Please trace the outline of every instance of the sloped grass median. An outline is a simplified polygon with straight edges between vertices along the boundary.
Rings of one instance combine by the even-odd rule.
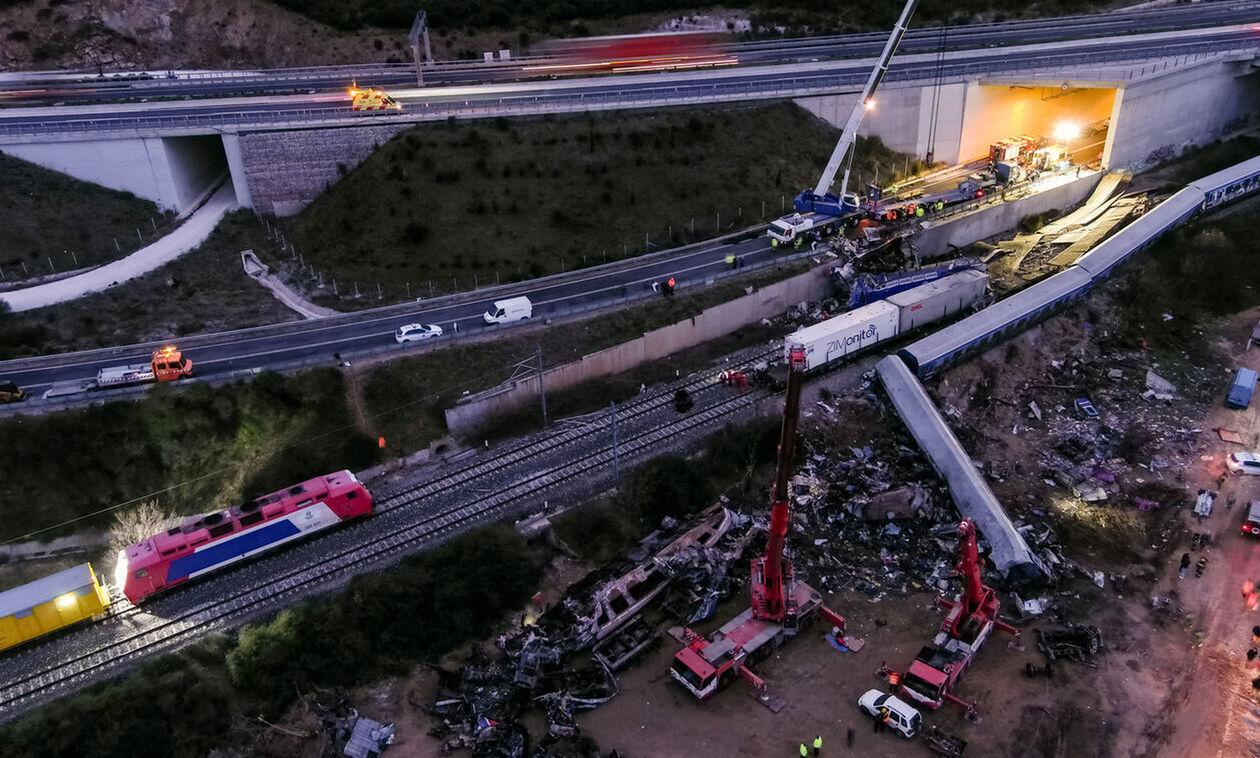
[[[170,218],[152,202],[129,193],[106,188],[0,153],[0,216],[4,225],[4,240],[0,247],[0,284],[99,264],[118,259],[153,241],[157,235],[154,224],[164,233],[170,226]]]
[[[299,316],[279,303],[269,291],[245,275],[239,253],[246,249],[262,250],[271,243],[250,210],[240,210],[226,216],[198,249],[191,251],[156,270],[98,293],[44,308],[18,313],[0,313],[0,360],[156,340],[177,339],[182,336],[236,329],[295,320]]]
[[[790,209],[794,195],[815,183],[834,147],[839,132],[792,104],[765,106],[587,114],[563,118],[420,125],[392,139],[299,214],[279,223],[308,261],[339,282],[341,291],[381,292],[387,301],[535,278],[680,245],[772,220]],[[859,138],[854,177],[892,176],[906,166],[906,157],[887,149],[878,139]],[[355,308],[353,299],[329,300],[323,304]]]

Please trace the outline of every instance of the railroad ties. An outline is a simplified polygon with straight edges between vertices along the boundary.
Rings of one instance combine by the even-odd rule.
[[[324,590],[350,579],[351,573],[383,567],[409,553],[437,545],[457,533],[539,505],[541,492],[612,466],[613,454],[606,425],[592,424],[525,443],[431,481],[378,497],[377,515],[430,502],[443,494],[454,493],[454,501],[420,522],[409,524],[383,537],[322,556],[320,561],[270,575],[267,582],[205,601],[171,618],[135,631],[88,652],[9,681],[0,690],[0,720],[8,720],[40,704],[96,680],[116,675],[149,656],[177,650],[208,632],[227,627],[287,604],[306,594]],[[683,386],[694,395],[721,389],[712,372],[702,372],[647,396],[641,396],[618,409],[618,422],[626,434],[618,443],[618,454],[627,462],[659,449],[671,438],[714,426],[768,396],[768,391],[753,388],[723,397],[713,404],[662,423],[653,423],[653,415],[663,411],[672,416],[674,391]],[[564,463],[512,476],[512,469],[549,453],[564,457]],[[154,617],[127,603],[103,624],[135,618],[137,626]],[[729,366],[733,369],[748,367],[781,352],[776,347]],[[479,492],[468,484],[506,474],[503,484]],[[371,521],[332,533],[344,533],[367,526]]]

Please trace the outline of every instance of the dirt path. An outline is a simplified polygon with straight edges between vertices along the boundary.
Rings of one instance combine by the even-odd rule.
[[[124,258],[101,266],[79,275],[19,290],[8,291],[0,295],[0,300],[8,303],[14,313],[80,298],[145,274],[198,247],[211,233],[223,217],[237,205],[231,182],[226,182],[202,206],[177,228],[155,242]]]
[[[1193,583],[1192,587],[1179,587],[1186,611],[1199,615],[1196,627],[1203,638],[1202,647],[1188,656],[1185,686],[1174,698],[1177,711],[1170,740],[1159,755],[1231,756],[1260,755],[1260,712],[1251,700],[1251,678],[1260,671],[1247,672],[1245,655],[1251,643],[1251,627],[1260,623],[1260,613],[1246,612],[1240,588],[1245,581],[1260,582],[1260,540],[1243,536],[1239,529],[1247,503],[1260,498],[1260,482],[1257,477],[1233,475],[1223,484],[1212,515],[1198,524],[1191,513],[1181,514],[1189,530],[1211,532],[1213,545],[1203,552],[1209,562],[1202,578],[1196,578],[1192,569],[1185,580],[1176,579],[1175,567],[1169,584]],[[1260,414],[1255,403],[1246,411],[1231,410],[1222,404],[1215,405],[1202,426],[1208,432],[1221,427],[1240,432],[1246,446],[1217,441],[1197,463],[1187,486],[1215,489],[1227,455],[1234,450],[1255,449],[1260,438]],[[1254,350],[1238,356],[1239,365],[1260,369],[1260,352]]]

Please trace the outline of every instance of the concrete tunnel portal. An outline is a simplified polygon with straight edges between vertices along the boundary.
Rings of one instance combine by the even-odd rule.
[[[969,89],[962,121],[958,152],[960,163],[988,157],[990,145],[1004,138],[1026,135],[1043,141],[1048,145],[1061,145],[1067,149],[1074,164],[1081,165],[1099,164],[1107,169],[1113,130],[1109,127],[1117,117],[1118,91],[1115,87],[1075,86],[1070,83],[989,84],[981,83]]]
[[[172,210],[181,215],[190,212],[224,181],[232,181],[223,135],[190,135],[183,136],[142,137],[51,142],[31,142],[0,145],[0,152],[73,177],[150,200],[165,210]]]

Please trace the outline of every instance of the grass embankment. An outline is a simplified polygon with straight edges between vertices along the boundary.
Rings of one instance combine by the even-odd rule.
[[[154,388],[148,398],[137,403],[120,402],[41,416],[0,419],[0,458],[6,461],[0,501],[6,504],[0,539],[12,538],[155,492],[162,508],[177,513],[203,512],[241,502],[249,493],[263,494],[309,477],[345,468],[356,470],[375,464],[376,444],[351,428],[342,376],[333,369],[315,369],[291,378],[265,372],[250,382],[215,388],[205,385]],[[105,526],[110,516],[102,514],[74,528]]]
[[[1182,155],[1168,164],[1166,170],[1162,166],[1153,173],[1166,176],[1170,181],[1183,185],[1252,158],[1260,153],[1260,138],[1252,136],[1243,136],[1224,142],[1217,142],[1207,145],[1189,149]]]
[[[494,123],[421,125],[394,138],[283,227],[308,261],[339,282],[342,300],[325,304],[355,308],[351,282],[374,295],[381,286],[387,301],[437,293],[471,289],[473,285],[529,279],[645,253],[645,232],[656,251],[777,218],[799,191],[815,183],[835,144],[838,132],[791,104],[747,108],[666,110],[656,113],[615,113]],[[905,157],[874,140],[859,139],[855,176],[891,176],[905,165]]]
[[[510,378],[517,363],[530,360],[541,345],[545,367],[570,362],[580,356],[639,337],[645,332],[686,319],[711,306],[743,294],[743,288],[748,282],[767,283],[801,271],[803,266],[759,273],[740,281],[730,281],[677,298],[655,300],[579,322],[552,325],[488,343],[461,345],[412,357],[401,358],[373,367],[363,383],[367,410],[378,432],[390,441],[392,449],[410,451],[422,448],[446,432],[444,412],[465,392],[475,392],[495,386]],[[676,357],[623,374],[606,387],[616,387],[615,395],[594,394],[593,387],[579,388],[557,399],[560,404],[551,408],[552,417],[597,409],[636,391],[640,383],[658,379],[664,365],[681,369],[695,364],[690,358],[713,355],[711,350],[682,351]],[[529,428],[529,410],[504,420],[506,432]],[[742,336],[763,334],[752,326]],[[503,433],[487,432],[489,438]]]
[[[1116,338],[1129,344],[1147,346],[1164,362],[1176,364],[1187,358],[1200,366],[1213,360],[1215,350],[1212,327],[1222,317],[1260,304],[1260,272],[1247,264],[1255,247],[1255,225],[1252,213],[1239,212],[1206,219],[1171,232],[1139,258],[1140,264],[1119,284],[1115,300],[1120,312],[1119,328]],[[1258,200],[1245,201],[1254,205]]]
[[[0,153],[0,206],[5,238],[0,248],[0,284],[114,261],[150,243],[157,237],[153,224],[164,233],[169,230],[170,220],[154,203],[131,194],[75,179],[67,175]],[[143,243],[137,235],[137,228],[143,237]]]
[[[102,683],[62,699],[0,729],[0,749],[15,755],[81,756],[85,745],[99,758],[134,756],[138,740],[152,757],[208,754],[214,748],[244,750],[265,730],[255,718],[277,719],[302,695],[319,689],[354,686],[405,673],[414,665],[434,661],[453,649],[485,638],[536,591],[548,556],[526,546],[513,531],[496,525],[465,534],[432,551],[409,557],[392,570],[358,577],[342,593],[305,602],[271,620],[246,627],[236,636],[216,635],[180,653],[152,660],[121,680]],[[729,429],[718,435],[698,460],[666,457],[626,474],[622,497],[600,507],[574,510],[557,519],[557,528],[568,542],[593,560],[616,554],[666,516],[681,517],[709,505],[715,493],[774,455],[775,425],[771,422]]]
[[[270,292],[244,274],[239,253],[248,248],[260,252],[275,247],[249,210],[227,215],[203,245],[159,269],[100,293],[53,306],[19,313],[0,313],[0,360],[154,340],[296,320],[297,314],[281,305]]]
[[[625,551],[646,532],[656,528],[664,516],[678,517],[696,512],[712,504],[716,493],[736,486],[746,495],[754,481],[753,473],[758,466],[775,460],[780,422],[772,418],[726,428],[710,437],[702,454],[693,460],[670,455],[655,458],[642,465],[622,485],[615,496],[567,511],[552,520],[556,534],[588,563],[602,563]]]
[[[375,464],[379,452],[374,441],[354,429],[343,376],[333,369],[313,369],[290,377],[268,372],[248,381],[218,388],[199,384],[154,386],[147,398],[38,416],[0,419],[0,457],[9,462],[0,493],[0,503],[11,504],[0,525],[0,540],[10,539],[155,493],[162,509],[177,513],[202,512],[235,504],[248,494],[267,492],[314,475],[345,468],[359,470]],[[642,335],[645,331],[678,321],[741,293],[747,282],[766,283],[798,271],[793,268],[758,273],[742,281],[728,282],[670,300],[662,299],[582,322],[541,327],[536,333],[489,343],[459,346],[380,364],[368,370],[364,383],[369,425],[388,439],[388,455],[405,455],[446,434],[443,411],[464,392],[486,389],[507,379],[515,362],[528,358],[540,343],[548,366]],[[639,384],[675,367],[682,371],[721,348],[709,346],[618,377],[617,395],[590,397],[583,390],[557,395],[552,417],[594,408],[633,393]],[[72,529],[105,528],[111,517],[103,514]],[[529,428],[529,421],[517,419],[518,428]],[[744,335],[763,335],[755,326]],[[39,509],[19,506],[38,501]]]

